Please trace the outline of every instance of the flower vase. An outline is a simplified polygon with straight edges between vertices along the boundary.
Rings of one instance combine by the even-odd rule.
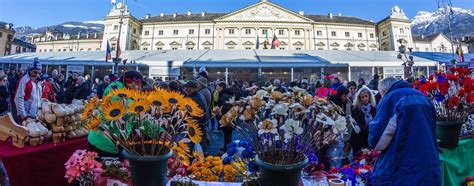
[[[94,186],[95,185],[93,181],[87,180],[83,180],[79,182],[79,186]]]
[[[168,170],[168,165],[167,167],[168,159],[172,156],[173,152],[171,149],[167,154],[156,156],[137,156],[129,154],[125,149],[122,154],[125,158],[129,160],[131,174],[132,180],[132,184],[135,186],[165,186],[168,178],[166,178]]]
[[[302,169],[308,165],[308,158],[303,154],[299,154],[305,157],[304,160],[294,164],[284,165],[280,165],[268,163],[263,160],[257,155],[255,159],[255,162],[259,167],[260,172],[259,177],[260,184],[263,186],[290,186],[295,185],[295,186],[299,185]],[[286,153],[297,153],[295,152],[283,152]]]
[[[450,149],[455,148],[458,146],[461,129],[462,126],[464,122],[462,121],[436,121],[436,134],[437,138],[440,142],[438,143],[440,147]]]

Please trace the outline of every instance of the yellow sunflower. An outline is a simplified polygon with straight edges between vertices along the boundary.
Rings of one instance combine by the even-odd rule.
[[[98,129],[101,122],[101,118],[99,117],[93,117],[87,124],[86,128],[90,130],[94,130],[94,131]]]
[[[136,114],[136,115],[144,113],[149,111],[150,109],[150,102],[147,100],[143,99],[139,99],[139,100],[133,102],[129,105],[128,112],[133,113],[131,114]]]
[[[123,88],[119,88],[121,89],[117,89],[113,90],[111,94],[116,97],[122,99],[131,98],[133,95],[133,91],[131,89]]]
[[[125,113],[126,109],[122,102],[121,101],[117,101],[115,102],[109,103],[104,106],[103,109],[104,115],[106,120],[112,120],[116,121],[120,119]]]
[[[182,103],[180,105],[180,109],[183,110],[187,110],[190,114],[191,115],[195,117],[200,117],[204,115],[205,114],[204,112],[195,101],[190,98],[184,98]]]
[[[193,155],[195,158],[197,160],[201,162],[205,160],[205,158],[203,154],[197,151],[195,151],[194,150]]]
[[[164,97],[161,95],[161,91],[156,91],[156,90],[152,92],[151,93],[147,98],[148,100],[151,104],[153,106],[159,107],[164,105],[165,103]]]
[[[187,123],[187,132],[190,139],[193,143],[197,144],[201,142],[203,133],[198,125],[197,121],[193,120],[188,120]]]
[[[141,91],[133,91],[133,99],[136,100],[147,100],[148,94],[147,92]]]
[[[178,105],[178,101],[183,99],[185,97],[182,94],[178,93],[179,92],[164,90],[166,91],[162,91],[162,95],[165,101],[169,104],[174,105]]]

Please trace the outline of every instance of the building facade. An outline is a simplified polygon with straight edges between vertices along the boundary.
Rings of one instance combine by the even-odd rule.
[[[35,52],[36,46],[32,44],[19,39],[16,39],[15,37],[11,43],[11,49],[10,53],[11,55],[16,54],[27,52]]]
[[[40,53],[45,52],[65,52],[88,51],[96,51],[101,50],[103,37],[103,33],[78,33],[77,35],[73,35],[65,34],[56,30],[48,30],[47,32],[40,36],[33,38],[33,41],[36,46],[36,52]]]
[[[0,22],[0,56],[10,55],[11,54],[13,38],[15,32],[13,28],[13,24],[10,23]]]
[[[438,33],[436,34],[425,36],[424,35],[418,36],[413,36],[413,51],[420,52],[435,52],[452,53],[454,47],[455,51],[460,44],[463,53],[468,53],[469,51],[468,47],[469,45],[463,42],[453,42],[453,46],[450,45],[452,45],[450,39],[443,34],[442,33]]]
[[[377,25],[373,22],[352,17],[342,16],[341,14],[315,15],[306,14],[302,11],[296,13],[265,0],[230,13],[211,13],[203,12],[196,14],[189,12],[185,14],[179,14],[152,16],[148,15],[141,19],[134,18],[126,6],[120,3],[114,6],[105,19],[104,39],[103,44],[109,39],[114,49],[121,29],[120,44],[122,50],[176,50],[183,49],[187,50],[208,49],[258,49],[270,49],[273,38],[277,38],[282,44],[275,49],[286,50],[349,50],[374,51],[379,49],[379,41],[377,35]],[[120,20],[123,20],[120,28]]]

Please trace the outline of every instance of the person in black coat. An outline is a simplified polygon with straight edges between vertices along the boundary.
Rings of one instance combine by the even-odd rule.
[[[339,86],[339,87],[337,90],[337,94],[335,95],[331,95],[329,98],[329,100],[337,105],[342,108],[343,112],[346,115],[344,116],[351,115],[352,102],[350,100],[348,96],[349,96],[350,91],[344,86]]]
[[[56,91],[57,103],[62,104],[64,104],[66,102],[65,93],[65,81],[64,76],[65,75],[59,74],[57,78],[55,80],[53,84],[55,91]]]
[[[216,104],[216,108],[220,108],[220,114],[217,115],[217,120],[220,121],[223,115],[224,115],[232,108],[232,104],[227,103],[228,101],[234,97],[235,97],[235,91],[231,88],[227,88],[227,86],[225,82],[220,82],[218,86],[220,87],[215,91],[219,91],[218,95],[218,100]],[[223,126],[222,129],[224,133],[224,145],[223,150],[226,151],[227,149],[227,144],[229,144],[232,140],[232,133],[233,129],[232,126]]]
[[[10,96],[10,94],[8,88],[8,79],[6,75],[2,75],[1,77],[0,75],[0,115],[3,115],[8,109],[8,105],[7,100]]]
[[[209,104],[206,103],[206,100],[202,94],[198,91],[197,87],[197,83],[194,81],[188,81],[184,86],[185,91],[187,96],[193,99],[205,113],[203,117],[197,118],[197,120],[203,133],[201,144],[201,145],[203,149],[204,153],[207,153],[207,126],[210,120],[210,113]]]
[[[76,90],[73,95],[73,99],[75,99],[86,100],[90,94],[90,90],[89,85],[87,82],[86,83],[83,77],[79,77],[76,82]]]
[[[103,98],[103,95],[105,90],[108,86],[110,83],[110,78],[109,76],[105,76],[103,79],[103,83],[99,84],[97,88],[97,90],[98,98],[101,99]]]
[[[372,121],[376,114],[376,102],[375,97],[367,86],[362,86],[356,94],[353,105],[352,115],[353,119],[357,122],[357,126],[355,126],[354,130],[351,135],[350,143],[352,147],[354,155],[364,148],[368,148],[368,124]]]
[[[65,84],[66,89],[65,92],[66,104],[71,104],[73,99],[77,88],[76,87],[76,82],[78,77],[78,73],[77,72],[73,72],[71,77],[66,81],[66,86]]]

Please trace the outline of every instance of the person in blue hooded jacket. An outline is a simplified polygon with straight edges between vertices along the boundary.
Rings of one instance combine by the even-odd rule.
[[[380,81],[378,88],[383,97],[377,108],[377,113],[375,117],[369,124],[369,147],[381,151],[381,153],[374,165],[374,169],[372,177],[372,185],[427,185],[434,186],[441,185],[441,175],[437,145],[435,131],[435,111],[433,106],[426,96],[411,87],[408,82],[390,77]]]

